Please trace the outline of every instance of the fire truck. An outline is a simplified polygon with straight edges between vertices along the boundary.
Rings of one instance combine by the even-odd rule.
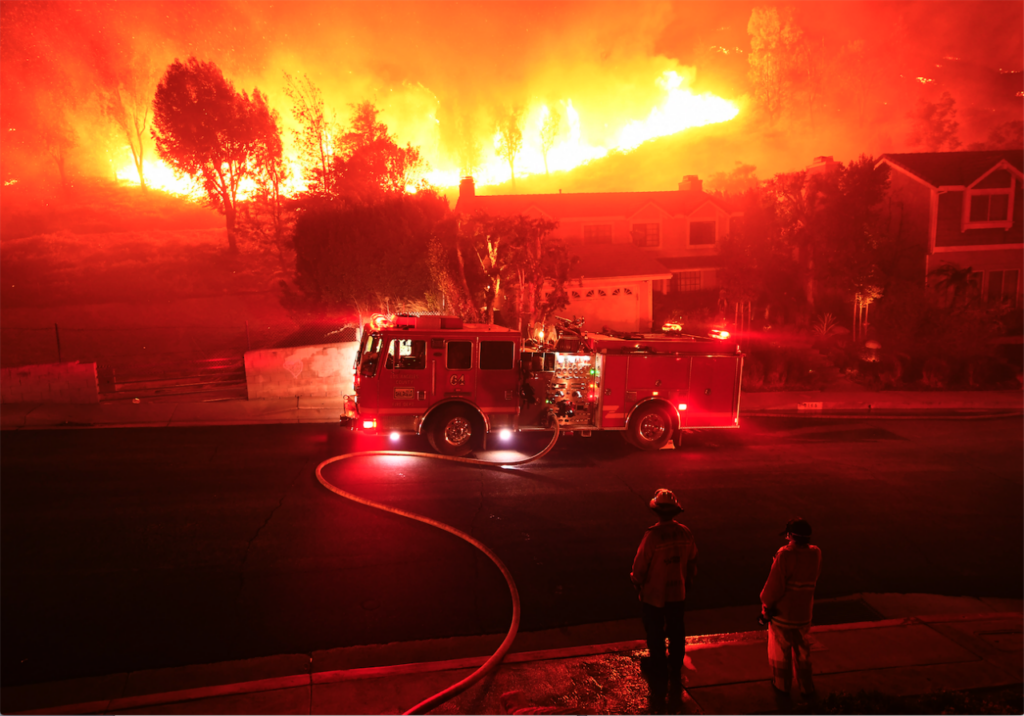
[[[464,455],[485,445],[489,433],[506,439],[516,432],[553,430],[555,420],[560,430],[588,437],[595,431],[618,431],[639,450],[658,450],[691,429],[737,428],[743,353],[725,331],[714,331],[707,337],[673,334],[632,334],[607,331],[587,334],[581,320],[559,319],[546,338],[524,339],[517,331],[495,325],[464,323],[459,318],[438,316],[377,316],[363,330],[355,362],[355,396],[345,396],[345,422],[358,431],[400,438],[404,434],[426,435],[434,451],[447,455]]]

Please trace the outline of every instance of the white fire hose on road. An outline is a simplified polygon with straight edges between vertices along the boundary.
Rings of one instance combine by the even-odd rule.
[[[322,470],[330,464],[353,458],[376,456],[396,456],[415,457],[480,466],[515,466],[527,464],[542,457],[552,450],[559,437],[558,421],[554,419],[554,433],[551,440],[543,450],[535,455],[511,462],[491,462],[470,458],[406,451],[370,451],[334,456],[320,463],[316,469],[316,477],[325,488],[344,498],[370,507],[402,516],[446,531],[469,543],[481,551],[499,568],[508,585],[512,601],[512,617],[510,626],[505,638],[491,657],[475,671],[467,677],[409,709],[405,714],[419,714],[426,713],[463,691],[498,667],[514,641],[520,622],[520,602],[517,588],[509,570],[495,553],[475,538],[451,526],[433,519],[363,498],[343,490],[326,480]]]

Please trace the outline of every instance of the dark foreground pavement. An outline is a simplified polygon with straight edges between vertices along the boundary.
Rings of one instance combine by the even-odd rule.
[[[113,674],[101,677],[6,688],[0,694],[2,713],[328,713],[351,714],[400,713],[467,676],[486,660],[504,637],[499,635],[355,647],[222,663]],[[789,710],[800,701],[778,700],[770,686],[765,631],[741,631],[757,615],[755,607],[699,611],[688,614],[689,640],[685,691],[669,694],[668,705],[654,701],[638,667],[644,644],[638,640],[638,619],[520,634],[499,670],[436,709],[434,713],[642,713],[667,710],[674,713],[759,713]],[[875,621],[817,626],[812,631],[814,672],[820,698],[839,691],[876,690],[897,696],[1020,685],[1024,680],[1023,606],[1020,600],[869,594],[848,597],[879,617]],[[112,403],[93,405],[5,405],[0,413],[2,429],[328,422],[336,421],[340,407],[331,401],[313,402],[263,401]],[[985,415],[1021,413],[1021,391],[950,393],[768,393],[744,395],[741,414],[886,414]]]
[[[357,714],[400,713],[471,674],[493,651],[504,635],[358,647],[187,667],[116,674],[103,677],[3,689],[1,707],[4,713]],[[653,697],[638,668],[644,642],[635,640],[588,644],[588,639],[636,633],[640,623],[630,621],[520,635],[498,670],[433,711],[450,714],[555,713],[638,713],[735,714],[785,712],[802,703],[799,697],[777,698],[770,684],[765,630],[689,637],[683,690],[668,694],[668,702]],[[882,618],[876,621],[813,627],[811,634],[814,676],[820,699],[834,692],[869,690],[900,696],[1021,685],[1024,666],[1021,601],[908,595],[853,595]],[[708,610],[687,615],[692,630],[736,620],[736,610]]]

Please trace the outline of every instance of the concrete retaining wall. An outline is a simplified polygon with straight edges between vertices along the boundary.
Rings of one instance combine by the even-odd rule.
[[[32,365],[0,369],[0,403],[99,403],[99,396],[96,363],[82,364],[76,361],[67,363]]]
[[[249,400],[290,397],[334,398],[353,393],[353,363],[358,344],[354,342],[263,350],[246,352],[244,358],[248,396]]]

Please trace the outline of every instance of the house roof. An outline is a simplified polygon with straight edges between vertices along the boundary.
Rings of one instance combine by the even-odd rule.
[[[554,220],[597,218],[629,218],[651,203],[671,215],[689,215],[701,206],[709,202],[727,212],[731,209],[719,198],[698,190],[676,190],[678,191],[634,192],[575,193],[474,196],[470,197],[460,196],[456,206],[457,210],[467,212],[481,211],[493,215],[506,215],[538,211]]]
[[[570,256],[580,259],[571,266],[569,274],[571,279],[596,278],[645,277],[655,279],[668,279],[672,276],[657,259],[631,244],[582,245],[573,243],[569,248]]]
[[[968,186],[1002,160],[1006,160],[1019,171],[1024,171],[1024,150],[999,150],[989,151],[883,154],[878,161],[887,161],[905,170],[934,187],[947,186]]]

